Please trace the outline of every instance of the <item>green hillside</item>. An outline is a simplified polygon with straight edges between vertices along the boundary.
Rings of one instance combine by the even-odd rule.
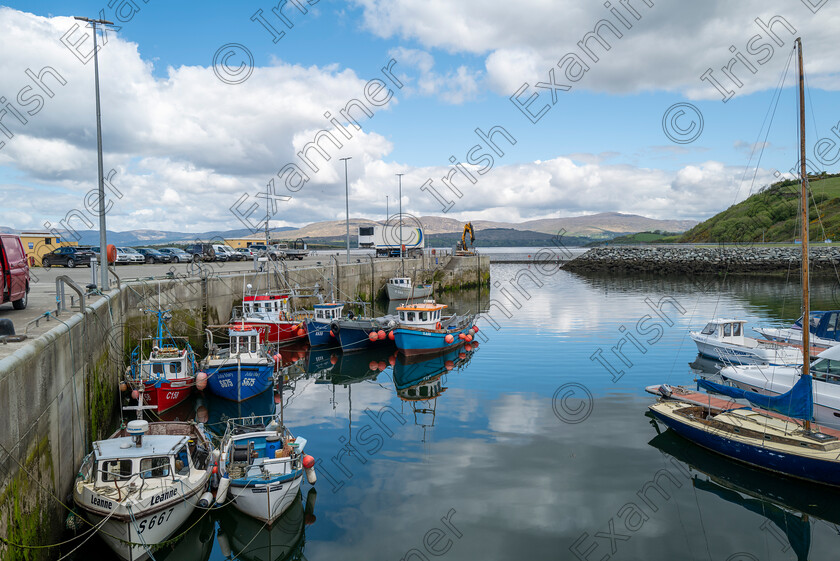
[[[770,185],[755,194],[685,232],[677,241],[696,243],[738,242],[792,242],[799,237],[799,181],[787,180]],[[809,210],[810,228],[810,240],[821,241],[825,238],[840,239],[840,174],[809,177],[811,194]]]

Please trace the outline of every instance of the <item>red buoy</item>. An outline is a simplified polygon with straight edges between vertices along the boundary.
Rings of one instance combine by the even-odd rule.
[[[466,352],[467,350],[468,352],[472,350],[472,345],[469,343],[467,343],[464,348]]]
[[[140,400],[139,399],[140,394],[139,394],[138,390],[133,390],[131,393],[131,395],[132,399],[136,400]]]
[[[454,336],[451,334],[447,334],[444,339],[447,344],[451,344],[454,340]]]
[[[466,339],[466,335],[463,333],[459,333],[458,335],[459,339],[464,340]]]
[[[378,339],[383,340],[385,339],[387,335],[386,334],[384,330],[379,330],[377,333]]]
[[[338,362],[338,358],[337,355],[333,354],[330,358],[330,362],[333,366],[334,365]]]
[[[378,366],[379,370],[382,371],[387,367],[387,363],[384,361],[379,361]]]
[[[466,357],[466,353],[464,352],[460,352],[459,354],[459,358],[461,359],[465,359]]]
[[[388,363],[392,366],[394,366],[396,362],[396,358],[395,356],[391,356],[390,358],[389,356]]]
[[[369,370],[374,371],[378,370],[378,362],[376,361],[371,361],[368,366],[369,366]]]
[[[479,329],[477,325],[474,325],[472,328],[472,330],[476,333],[480,332],[479,331]]]
[[[314,467],[315,463],[315,458],[309,455],[304,455],[302,462],[304,468],[307,469]]]
[[[465,337],[465,341],[470,342],[471,342],[473,338],[471,334],[466,334]]]
[[[302,337],[306,335],[306,331],[303,329],[298,329],[297,332],[298,337]]]
[[[331,329],[329,332],[330,337],[335,337],[334,333]]]
[[[451,360],[447,360],[445,363],[445,367],[447,371],[451,371],[454,367],[454,362]]]
[[[377,332],[373,331],[369,333],[369,339],[372,343],[373,342],[378,340],[378,336]]]
[[[396,340],[395,339],[395,336],[393,331],[390,331],[388,334],[388,338],[392,341]]]
[[[203,391],[207,385],[207,381],[208,375],[204,372],[198,372],[196,376],[196,387],[199,391]]]

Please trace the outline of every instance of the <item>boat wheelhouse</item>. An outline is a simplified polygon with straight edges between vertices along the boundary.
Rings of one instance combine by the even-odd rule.
[[[289,294],[269,293],[260,295],[254,294],[244,296],[240,317],[235,317],[234,321],[258,330],[260,334],[260,341],[270,345],[283,344],[302,339],[306,337],[306,327],[305,320],[297,317],[290,312]]]
[[[154,547],[171,537],[198,505],[208,508],[214,499],[207,490],[211,473],[212,446],[201,425],[183,422],[150,422],[134,419],[107,439],[93,443],[93,452],[85,458],[73,488],[74,501],[88,521],[95,526],[99,525],[99,535],[120,558],[130,561],[138,561],[149,557]]]
[[[258,331],[249,327],[246,322],[229,330],[230,343],[227,349],[215,349],[205,360],[205,368],[207,375],[207,384],[213,393],[223,398],[235,401],[244,401],[260,394],[272,386],[274,379],[274,360],[261,343]]]
[[[428,284],[418,285],[414,286],[410,277],[391,277],[386,284],[386,291],[389,299],[394,300],[402,300],[429,297],[433,291],[433,285]]]
[[[776,343],[761,341],[744,336],[746,320],[726,319],[713,319],[700,332],[692,331],[690,336],[697,346],[700,354],[716,360],[740,364],[797,365],[803,363],[802,352],[797,348]]]
[[[338,344],[335,334],[331,332],[330,325],[333,321],[340,318],[343,313],[344,304],[333,302],[331,303],[315,304],[313,307],[313,316],[306,318],[306,330],[310,345],[314,346],[330,344],[331,343]]]

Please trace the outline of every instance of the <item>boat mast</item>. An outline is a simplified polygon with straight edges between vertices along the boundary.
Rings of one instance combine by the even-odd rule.
[[[810,363],[810,327],[809,314],[810,310],[809,293],[809,238],[808,197],[808,183],[806,159],[805,128],[804,72],[803,67],[803,55],[801,38],[797,38],[796,43],[798,51],[799,81],[799,96],[800,154],[801,204],[802,270],[802,296],[803,318],[802,328],[803,338],[803,365],[801,375],[808,376]],[[805,429],[810,430],[810,419],[805,419]]]

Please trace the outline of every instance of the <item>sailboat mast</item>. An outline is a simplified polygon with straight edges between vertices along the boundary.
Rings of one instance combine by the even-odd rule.
[[[800,166],[801,196],[802,280],[802,304],[803,318],[802,322],[803,344],[803,359],[802,376],[809,376],[810,358],[810,326],[809,271],[809,248],[808,181],[806,159],[805,128],[805,114],[803,52],[801,38],[797,38],[796,42],[798,53],[799,83]],[[805,429],[810,431],[810,420],[805,420]]]

